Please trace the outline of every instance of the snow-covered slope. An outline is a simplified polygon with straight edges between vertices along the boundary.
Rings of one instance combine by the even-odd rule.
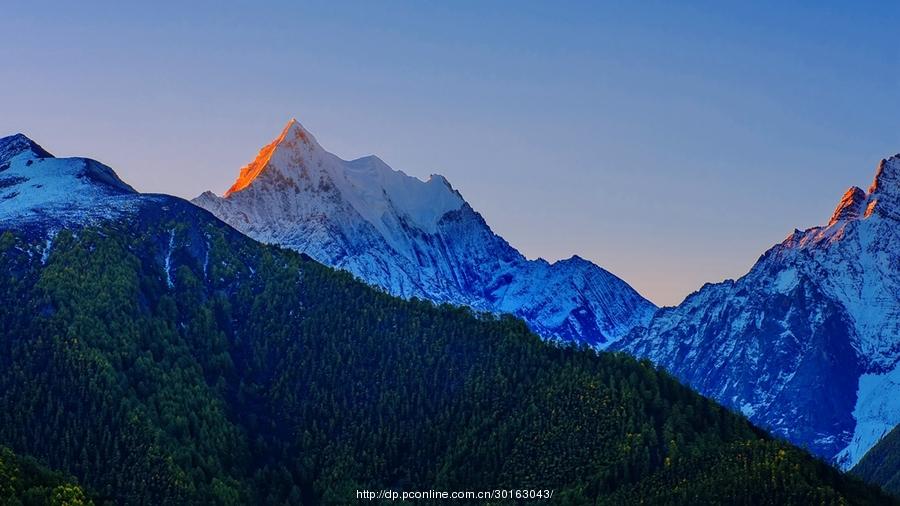
[[[742,412],[757,423],[845,468],[852,467],[877,440],[900,422],[900,212],[900,154],[880,163],[874,181],[868,192],[854,186],[846,192],[827,225],[795,232],[765,253],[742,279],[704,286],[675,308],[662,308],[646,328],[636,329],[615,347],[656,362],[705,394]]]
[[[512,313],[525,319],[535,331],[547,338],[587,343],[602,348],[649,319],[656,308],[620,279],[592,263],[577,257],[551,264],[542,260],[530,261],[493,232],[443,176],[433,175],[425,182],[390,168],[374,155],[347,162],[324,150],[309,132],[293,119],[274,142],[262,149],[256,159],[241,170],[238,179],[222,198],[208,191],[192,201],[253,238],[304,252],[323,263],[346,270],[396,295],[467,305],[483,311]]]
[[[139,200],[134,190],[119,179],[110,168],[93,160],[82,158],[56,158],[22,134],[0,138],[0,226],[35,224],[50,226],[108,218],[127,210]]]

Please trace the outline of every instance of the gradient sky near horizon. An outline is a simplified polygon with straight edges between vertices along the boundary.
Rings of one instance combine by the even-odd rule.
[[[762,252],[795,229],[825,223],[844,190],[851,185],[869,186],[878,159],[900,151],[900,44],[896,34],[900,13],[899,2],[603,2],[374,2],[190,3],[35,2],[4,5],[0,77],[0,135],[22,131],[58,156],[89,156],[108,164],[138,190],[192,197],[207,189],[222,193],[262,146],[276,136],[290,117],[296,117],[327,149],[346,159],[374,153],[395,168],[416,176],[443,173],[494,229],[530,258],[561,259],[578,253],[617,274],[657,304],[674,304],[704,283],[742,276]]]

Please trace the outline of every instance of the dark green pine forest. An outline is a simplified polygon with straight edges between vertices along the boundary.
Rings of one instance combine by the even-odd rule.
[[[555,346],[542,342],[517,319],[474,314],[469,310],[391,297],[296,253],[252,242],[191,205],[172,199],[166,208],[149,204],[129,219],[84,229],[58,231],[49,242],[45,230],[17,229],[0,237],[0,444],[76,479],[72,482],[4,453],[0,454],[0,497],[8,504],[77,504],[76,499],[103,504],[356,504],[358,489],[443,490],[552,489],[552,504],[892,504],[892,498],[770,436],[645,363],[623,356]],[[52,498],[58,487],[78,490],[82,498]],[[25,476],[10,486],[9,473]]]
[[[57,472],[50,471],[31,458],[21,458],[5,447],[0,447],[0,504],[7,506],[33,506],[48,505],[71,506],[88,506],[93,504],[92,500],[78,484],[71,478]]]

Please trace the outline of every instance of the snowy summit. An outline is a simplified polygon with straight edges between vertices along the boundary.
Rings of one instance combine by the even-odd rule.
[[[35,224],[46,225],[77,223],[112,217],[131,207],[137,200],[135,190],[119,179],[112,169],[96,161],[85,158],[56,158],[23,134],[0,138],[0,223],[5,226]]]
[[[645,329],[637,329],[616,347],[658,363],[701,392],[740,411],[756,423],[846,468],[852,467],[884,435],[900,422],[900,184],[900,154],[880,161],[874,181],[867,192],[854,186],[844,194],[827,225],[795,232],[765,253],[745,276],[735,281],[706,285],[675,308],[662,308]]]
[[[493,231],[442,175],[432,175],[426,182],[393,169],[373,155],[347,162],[328,152],[294,119],[273,142],[262,149],[254,161],[242,168],[236,181],[222,198],[207,191],[192,201],[251,237],[304,252],[320,262],[349,271],[369,283],[402,297],[417,297],[469,306],[479,310],[514,314],[523,318],[537,333],[549,339],[583,343],[602,348],[648,320],[656,308],[623,281],[598,266],[577,257],[551,264],[543,260],[529,261]]]

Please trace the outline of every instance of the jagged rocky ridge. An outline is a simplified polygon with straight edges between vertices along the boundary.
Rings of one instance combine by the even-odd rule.
[[[648,326],[636,329],[614,347],[656,362],[701,392],[741,412],[757,423],[846,469],[851,467],[885,434],[900,422],[900,200],[900,154],[880,162],[875,179],[868,191],[855,187],[848,189],[827,225],[794,232],[764,254],[743,278],[705,285],[676,307],[660,309]]]
[[[602,349],[634,327],[646,323],[656,308],[626,283],[605,270],[577,256],[554,263],[528,260],[491,229],[443,176],[433,175],[426,182],[392,169],[374,155],[347,162],[324,150],[297,121],[292,119],[274,142],[262,149],[256,159],[241,170],[239,178],[222,198],[208,191],[192,201],[240,231],[259,241],[281,245],[307,254],[325,264],[347,270],[363,280],[404,298],[415,297],[463,305],[490,312],[514,314],[524,319],[535,332],[548,339],[589,344]]]

